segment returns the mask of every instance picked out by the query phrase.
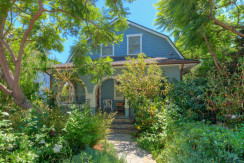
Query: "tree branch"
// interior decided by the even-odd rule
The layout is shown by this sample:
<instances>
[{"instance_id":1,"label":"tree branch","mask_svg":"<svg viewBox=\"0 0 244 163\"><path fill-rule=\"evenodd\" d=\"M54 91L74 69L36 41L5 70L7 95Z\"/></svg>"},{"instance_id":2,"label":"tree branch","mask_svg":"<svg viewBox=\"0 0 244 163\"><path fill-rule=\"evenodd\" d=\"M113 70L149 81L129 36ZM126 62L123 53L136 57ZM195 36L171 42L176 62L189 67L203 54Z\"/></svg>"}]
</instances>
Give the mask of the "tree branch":
<instances>
[{"instance_id":1,"label":"tree branch","mask_svg":"<svg viewBox=\"0 0 244 163\"><path fill-rule=\"evenodd\" d=\"M242 37L244 37L244 34L238 31L233 27L229 26L218 20L212 17L211 19L215 22L214 23L232 32Z\"/></svg>"},{"instance_id":2,"label":"tree branch","mask_svg":"<svg viewBox=\"0 0 244 163\"><path fill-rule=\"evenodd\" d=\"M18 59L17 59L15 68L14 83L14 87L19 87L19 79L21 68L21 62L23 54L25 44L27 40L28 36L32 30L35 22L42 14L44 10L42 2L42 0L38 0L39 5L39 9L35 15L34 15L30 21L29 25L26 31L23 36L22 40L21 41L20 47L18 55Z\"/></svg>"},{"instance_id":3,"label":"tree branch","mask_svg":"<svg viewBox=\"0 0 244 163\"><path fill-rule=\"evenodd\" d=\"M238 16L237 25L238 26L239 25L240 17L240 11L238 5L236 4L236 0L234 4L236 7Z\"/></svg>"},{"instance_id":4,"label":"tree branch","mask_svg":"<svg viewBox=\"0 0 244 163\"><path fill-rule=\"evenodd\" d=\"M6 47L9 52L14 63L15 65L16 59L15 54L14 53L9 45L2 39L0 39L0 42Z\"/></svg>"},{"instance_id":5,"label":"tree branch","mask_svg":"<svg viewBox=\"0 0 244 163\"><path fill-rule=\"evenodd\" d=\"M203 34L204 39L210 54L213 58L216 66L220 72L221 70L222 72L222 67L220 66L218 61L216 55L212 49L209 41L206 35L207 34Z\"/></svg>"},{"instance_id":6,"label":"tree branch","mask_svg":"<svg viewBox=\"0 0 244 163\"><path fill-rule=\"evenodd\" d=\"M13 12L11 10L10 14L11 12L10 23L10 24L7 30L5 31L4 36L8 33L12 26L13 22Z\"/></svg>"},{"instance_id":7,"label":"tree branch","mask_svg":"<svg viewBox=\"0 0 244 163\"><path fill-rule=\"evenodd\" d=\"M1 90L8 95L11 96L13 92L9 90L1 83L0 84L0 90Z\"/></svg>"},{"instance_id":8,"label":"tree branch","mask_svg":"<svg viewBox=\"0 0 244 163\"><path fill-rule=\"evenodd\" d=\"M237 0L233 0L235 1L231 1L222 6L216 7L213 9L219 9L227 6L233 3L236 3Z\"/></svg>"},{"instance_id":9,"label":"tree branch","mask_svg":"<svg viewBox=\"0 0 244 163\"><path fill-rule=\"evenodd\" d=\"M0 62L4 77L6 79L5 81L9 87L10 85L11 87L11 85L13 81L13 76L9 66L8 63L4 49L3 45L0 41ZM2 16L2 18L0 15L0 40L4 39L3 38L3 32L5 24L6 19L7 17L7 13L6 16Z\"/></svg>"},{"instance_id":10,"label":"tree branch","mask_svg":"<svg viewBox=\"0 0 244 163\"><path fill-rule=\"evenodd\" d=\"M209 18L213 20L214 23L222 27L223 28L224 28L242 37L244 37L244 34L238 31L234 28L225 24L219 20L214 17L213 14L213 4L212 0L208 0L208 1L210 4L210 11Z\"/></svg>"}]
</instances>

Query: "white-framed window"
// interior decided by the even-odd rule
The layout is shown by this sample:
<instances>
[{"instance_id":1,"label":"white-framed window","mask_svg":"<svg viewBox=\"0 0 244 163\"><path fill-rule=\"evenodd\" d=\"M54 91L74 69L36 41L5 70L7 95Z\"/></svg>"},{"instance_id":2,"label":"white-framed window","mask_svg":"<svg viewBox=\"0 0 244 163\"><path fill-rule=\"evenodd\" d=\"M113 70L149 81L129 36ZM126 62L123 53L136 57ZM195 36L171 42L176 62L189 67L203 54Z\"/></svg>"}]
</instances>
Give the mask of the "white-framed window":
<instances>
[{"instance_id":1,"label":"white-framed window","mask_svg":"<svg viewBox=\"0 0 244 163\"><path fill-rule=\"evenodd\" d=\"M134 34L132 35L127 35L127 55L136 55L140 53L142 53L142 34Z\"/></svg>"},{"instance_id":2,"label":"white-framed window","mask_svg":"<svg viewBox=\"0 0 244 163\"><path fill-rule=\"evenodd\" d=\"M114 81L114 99L117 100L123 100L124 98L124 97L121 92L117 89L117 85L118 85L121 83L115 80Z\"/></svg>"},{"instance_id":3,"label":"white-framed window","mask_svg":"<svg viewBox=\"0 0 244 163\"><path fill-rule=\"evenodd\" d=\"M108 44L107 46L103 45L101 45L101 57L106 56L113 56L114 54L114 45L112 44Z\"/></svg>"}]
</instances>

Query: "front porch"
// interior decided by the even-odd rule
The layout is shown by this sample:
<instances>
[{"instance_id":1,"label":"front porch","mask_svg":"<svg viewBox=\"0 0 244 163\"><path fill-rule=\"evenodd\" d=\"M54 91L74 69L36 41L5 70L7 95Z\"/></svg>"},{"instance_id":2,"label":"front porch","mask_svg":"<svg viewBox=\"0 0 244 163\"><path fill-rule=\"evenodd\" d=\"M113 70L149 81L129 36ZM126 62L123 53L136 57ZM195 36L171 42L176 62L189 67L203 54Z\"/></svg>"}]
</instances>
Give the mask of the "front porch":
<instances>
[{"instance_id":1,"label":"front porch","mask_svg":"<svg viewBox=\"0 0 244 163\"><path fill-rule=\"evenodd\" d=\"M119 84L115 78L110 78L112 79L107 79L102 81L97 88L96 93L96 109L100 111L104 111L109 113L116 112L117 112L117 117L126 118L134 118L134 112L131 108L130 110L126 98L123 97L123 96L117 88L117 87L115 86Z\"/></svg>"},{"instance_id":2,"label":"front porch","mask_svg":"<svg viewBox=\"0 0 244 163\"><path fill-rule=\"evenodd\" d=\"M64 85L58 89L61 91L57 96L57 103L63 108L67 110L68 110L75 107L76 108L81 108L86 104L88 104L92 110L92 111L94 115L97 111L108 112L108 113L117 112L120 117L129 118L134 118L134 110L130 108L127 102L127 99L123 97L119 90L118 91L116 85L120 84L117 81L115 76L103 78L99 83L91 83L88 77L87 79L85 75L80 77L82 81L81 83L76 83L72 81L67 81L69 82L62 84Z\"/></svg>"}]
</instances>

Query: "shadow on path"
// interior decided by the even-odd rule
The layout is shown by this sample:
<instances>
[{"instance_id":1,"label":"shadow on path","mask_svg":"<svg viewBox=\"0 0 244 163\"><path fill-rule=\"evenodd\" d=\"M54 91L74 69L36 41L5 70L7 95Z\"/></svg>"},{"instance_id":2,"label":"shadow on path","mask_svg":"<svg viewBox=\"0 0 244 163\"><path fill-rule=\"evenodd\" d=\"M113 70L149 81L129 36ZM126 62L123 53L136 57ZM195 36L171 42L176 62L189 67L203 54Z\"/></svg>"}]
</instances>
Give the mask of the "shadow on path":
<instances>
[{"instance_id":1,"label":"shadow on path","mask_svg":"<svg viewBox=\"0 0 244 163\"><path fill-rule=\"evenodd\" d=\"M152 159L152 155L150 154L146 151L139 148L136 143L132 141L131 136L132 135L124 134L110 134L108 137L109 142L113 143L115 148L117 151L119 157L121 157L124 155L127 162L128 163L156 163L156 161Z\"/></svg>"}]
</instances>

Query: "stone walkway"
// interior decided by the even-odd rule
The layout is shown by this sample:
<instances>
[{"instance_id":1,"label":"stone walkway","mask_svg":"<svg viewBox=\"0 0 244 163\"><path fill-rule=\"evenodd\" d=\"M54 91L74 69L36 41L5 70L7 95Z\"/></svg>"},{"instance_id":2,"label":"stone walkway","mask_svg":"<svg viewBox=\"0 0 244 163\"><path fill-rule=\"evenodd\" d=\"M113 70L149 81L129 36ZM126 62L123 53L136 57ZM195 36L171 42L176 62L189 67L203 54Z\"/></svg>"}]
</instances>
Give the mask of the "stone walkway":
<instances>
[{"instance_id":1,"label":"stone walkway","mask_svg":"<svg viewBox=\"0 0 244 163\"><path fill-rule=\"evenodd\" d=\"M115 148L117 151L119 158L124 156L127 162L128 163L156 163L156 161L152 159L152 155L150 154L146 151L139 148L136 144L136 143L131 140L131 135L127 134L110 134L108 138L109 142L113 143Z\"/></svg>"}]
</instances>

